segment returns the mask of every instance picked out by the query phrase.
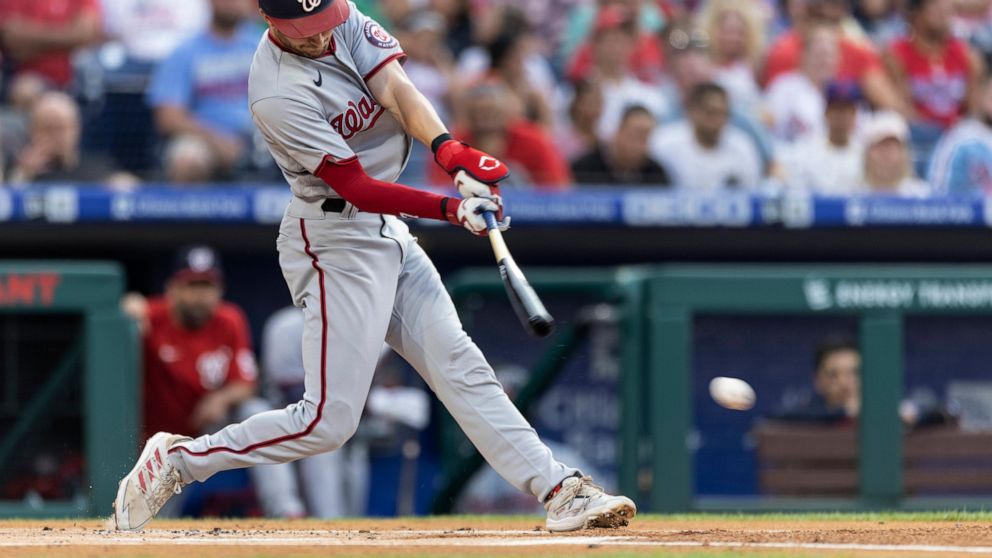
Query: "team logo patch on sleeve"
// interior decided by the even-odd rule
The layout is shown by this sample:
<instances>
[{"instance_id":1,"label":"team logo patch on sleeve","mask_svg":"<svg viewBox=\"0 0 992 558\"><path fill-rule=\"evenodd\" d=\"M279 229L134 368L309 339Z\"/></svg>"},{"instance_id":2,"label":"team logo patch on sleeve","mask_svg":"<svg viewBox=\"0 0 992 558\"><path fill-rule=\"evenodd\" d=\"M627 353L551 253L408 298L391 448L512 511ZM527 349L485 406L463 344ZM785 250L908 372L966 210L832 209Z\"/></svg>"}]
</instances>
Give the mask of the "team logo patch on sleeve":
<instances>
[{"instance_id":1,"label":"team logo patch on sleeve","mask_svg":"<svg viewBox=\"0 0 992 558\"><path fill-rule=\"evenodd\" d=\"M396 39L387 32L377 23L373 21L367 21L364 27L364 34L369 43L379 48L388 49L396 47L398 43Z\"/></svg>"}]
</instances>

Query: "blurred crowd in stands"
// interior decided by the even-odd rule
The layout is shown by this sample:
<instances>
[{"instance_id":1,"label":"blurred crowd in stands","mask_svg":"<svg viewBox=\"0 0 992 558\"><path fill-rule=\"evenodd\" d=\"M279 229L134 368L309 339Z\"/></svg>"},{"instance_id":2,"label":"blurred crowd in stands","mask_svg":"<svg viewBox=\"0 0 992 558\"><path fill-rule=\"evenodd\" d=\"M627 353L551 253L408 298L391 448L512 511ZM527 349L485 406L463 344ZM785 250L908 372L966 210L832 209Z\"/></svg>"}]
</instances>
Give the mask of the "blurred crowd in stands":
<instances>
[{"instance_id":1,"label":"blurred crowd in stands","mask_svg":"<svg viewBox=\"0 0 992 558\"><path fill-rule=\"evenodd\" d=\"M584 185L637 185L707 192L734 190L770 193L795 190L833 197L873 193L909 197L992 192L992 93L986 68L992 59L992 0L357 0L357 7L386 26L408 53L405 69L459 137L513 165L512 185L559 191ZM4 74L0 91L0 183L16 186L36 182L101 182L117 188L134 188L144 182L191 184L211 182L276 183L281 179L253 126L247 104L247 78L253 52L265 29L254 0L0 0L0 55ZM428 150L418 145L402 181L445 186L448 178L433 165Z\"/></svg>"}]
</instances>

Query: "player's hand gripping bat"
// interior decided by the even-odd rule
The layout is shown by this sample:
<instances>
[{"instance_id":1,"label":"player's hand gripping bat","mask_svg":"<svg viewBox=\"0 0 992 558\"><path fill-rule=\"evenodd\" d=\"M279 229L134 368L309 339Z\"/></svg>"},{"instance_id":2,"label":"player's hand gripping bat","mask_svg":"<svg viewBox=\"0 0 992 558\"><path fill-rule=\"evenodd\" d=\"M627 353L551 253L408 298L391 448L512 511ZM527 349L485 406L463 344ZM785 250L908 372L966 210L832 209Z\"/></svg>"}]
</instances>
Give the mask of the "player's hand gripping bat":
<instances>
[{"instance_id":1,"label":"player's hand gripping bat","mask_svg":"<svg viewBox=\"0 0 992 558\"><path fill-rule=\"evenodd\" d=\"M554 319L548 312L532 287L513 259L502 236L494 213L488 211L483 213L488 229L488 234L504 285L513 308L525 329L531 334L538 337L546 337L554 331Z\"/></svg>"}]
</instances>

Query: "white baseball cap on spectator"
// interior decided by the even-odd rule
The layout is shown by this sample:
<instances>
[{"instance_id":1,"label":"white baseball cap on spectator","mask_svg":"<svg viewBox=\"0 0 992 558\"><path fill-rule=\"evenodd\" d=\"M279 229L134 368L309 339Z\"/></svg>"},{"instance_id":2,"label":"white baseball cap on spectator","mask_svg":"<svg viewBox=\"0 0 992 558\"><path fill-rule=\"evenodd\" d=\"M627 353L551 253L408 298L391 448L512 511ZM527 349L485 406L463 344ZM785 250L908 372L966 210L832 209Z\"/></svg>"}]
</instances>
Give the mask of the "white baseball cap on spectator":
<instances>
[{"instance_id":1,"label":"white baseball cap on spectator","mask_svg":"<svg viewBox=\"0 0 992 558\"><path fill-rule=\"evenodd\" d=\"M864 127L862 135L865 146L868 147L875 145L887 139L895 139L904 144L908 144L910 135L908 124L900 114L892 111L880 111L875 114L867 123Z\"/></svg>"},{"instance_id":2,"label":"white baseball cap on spectator","mask_svg":"<svg viewBox=\"0 0 992 558\"><path fill-rule=\"evenodd\" d=\"M868 121L862 133L865 151L865 183L870 193L908 198L921 198L929 196L931 192L929 185L914 175L912 164L912 155L909 147L910 131L905 119L896 112L878 112ZM888 142L895 139L895 143Z\"/></svg>"}]
</instances>

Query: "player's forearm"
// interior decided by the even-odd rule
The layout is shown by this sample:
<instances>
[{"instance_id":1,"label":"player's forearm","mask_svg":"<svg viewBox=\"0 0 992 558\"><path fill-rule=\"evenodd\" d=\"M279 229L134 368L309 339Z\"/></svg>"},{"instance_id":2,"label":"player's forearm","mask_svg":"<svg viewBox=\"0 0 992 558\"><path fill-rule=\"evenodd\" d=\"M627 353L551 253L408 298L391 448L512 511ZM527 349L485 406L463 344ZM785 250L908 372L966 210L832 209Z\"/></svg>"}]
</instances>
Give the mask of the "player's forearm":
<instances>
[{"instance_id":1,"label":"player's forearm","mask_svg":"<svg viewBox=\"0 0 992 558\"><path fill-rule=\"evenodd\" d=\"M401 120L405 129L410 136L416 139L429 148L433 140L448 131L434 108L424 95L411 84L405 84L401 86L402 93L398 99L399 111L402 115Z\"/></svg>"},{"instance_id":2,"label":"player's forearm","mask_svg":"<svg viewBox=\"0 0 992 558\"><path fill-rule=\"evenodd\" d=\"M327 157L315 174L331 187L343 198L363 212L393 215L403 215L440 220L450 220L451 214L457 210L457 201L434 193L374 179L367 174L357 159L336 162Z\"/></svg>"},{"instance_id":3,"label":"player's forearm","mask_svg":"<svg viewBox=\"0 0 992 558\"><path fill-rule=\"evenodd\" d=\"M368 86L380 104L388 110L400 122L407 134L429 147L434 139L448 130L429 101L412 83L398 62L394 61L390 63L369 80Z\"/></svg>"}]
</instances>

